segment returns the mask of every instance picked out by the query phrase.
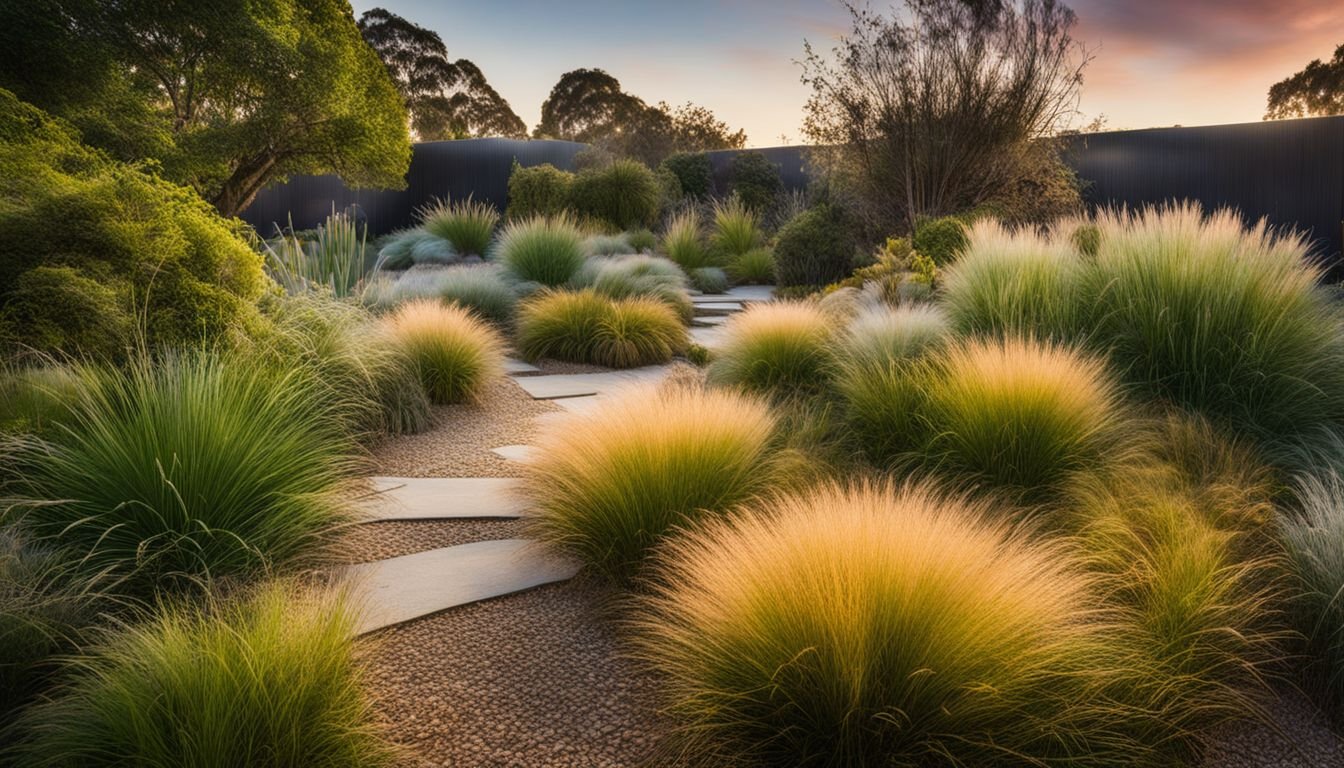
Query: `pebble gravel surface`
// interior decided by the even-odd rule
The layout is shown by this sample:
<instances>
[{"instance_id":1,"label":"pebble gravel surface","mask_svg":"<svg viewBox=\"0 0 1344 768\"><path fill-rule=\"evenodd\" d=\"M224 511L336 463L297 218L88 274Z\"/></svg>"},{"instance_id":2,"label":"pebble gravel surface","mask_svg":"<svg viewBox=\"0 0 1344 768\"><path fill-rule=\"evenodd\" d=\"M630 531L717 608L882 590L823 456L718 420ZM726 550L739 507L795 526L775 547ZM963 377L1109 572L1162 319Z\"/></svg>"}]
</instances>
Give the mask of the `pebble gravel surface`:
<instances>
[{"instance_id":1,"label":"pebble gravel surface","mask_svg":"<svg viewBox=\"0 0 1344 768\"><path fill-rule=\"evenodd\" d=\"M369 562L467 543L525 537L525 521L521 519L493 518L463 518L459 519L370 522L349 526L344 533L338 551L341 562L348 564Z\"/></svg>"},{"instance_id":2,"label":"pebble gravel surface","mask_svg":"<svg viewBox=\"0 0 1344 768\"><path fill-rule=\"evenodd\" d=\"M376 633L370 640L370 680L380 700L380 714L392 728L392 737L414 755L407 766L601 768L647 764L666 726L656 708L657 681L619 654L619 638L597 614L607 596L597 587L577 580L460 607Z\"/></svg>"},{"instance_id":3,"label":"pebble gravel surface","mask_svg":"<svg viewBox=\"0 0 1344 768\"><path fill-rule=\"evenodd\" d=\"M375 447L372 456L373 474L400 477L509 477L518 475L517 465L491 452L492 448L530 443L536 430L535 417L561 409L550 402L535 400L509 378L504 377L489 385L477 403L435 407L435 425L425 432L389 440Z\"/></svg>"},{"instance_id":4,"label":"pebble gravel surface","mask_svg":"<svg viewBox=\"0 0 1344 768\"><path fill-rule=\"evenodd\" d=\"M1203 768L1344 768L1344 741L1332 731L1324 715L1301 692L1285 691L1267 710L1273 721L1272 725L1253 722L1231 725L1214 734L1206 746Z\"/></svg>"}]
</instances>

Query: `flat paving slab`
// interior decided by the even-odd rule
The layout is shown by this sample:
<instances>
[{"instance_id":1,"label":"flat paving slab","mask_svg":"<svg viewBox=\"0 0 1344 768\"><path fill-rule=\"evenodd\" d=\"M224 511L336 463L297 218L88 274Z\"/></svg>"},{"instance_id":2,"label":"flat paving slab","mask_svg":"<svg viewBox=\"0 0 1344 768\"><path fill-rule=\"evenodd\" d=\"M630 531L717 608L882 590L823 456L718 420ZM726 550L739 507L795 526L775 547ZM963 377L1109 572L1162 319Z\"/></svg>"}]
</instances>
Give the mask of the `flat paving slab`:
<instances>
[{"instance_id":1,"label":"flat paving slab","mask_svg":"<svg viewBox=\"0 0 1344 768\"><path fill-rule=\"evenodd\" d=\"M705 316L696 316L692 321L692 326L717 326L726 323L730 318L726 315L709 315Z\"/></svg>"},{"instance_id":2,"label":"flat paving slab","mask_svg":"<svg viewBox=\"0 0 1344 768\"><path fill-rule=\"evenodd\" d=\"M740 286L729 289L727 292L718 294L693 294L691 298L692 302L697 305L708 303L731 302L758 302L769 301L773 299L774 286Z\"/></svg>"},{"instance_id":3,"label":"flat paving slab","mask_svg":"<svg viewBox=\"0 0 1344 768\"><path fill-rule=\"evenodd\" d=\"M361 611L356 634L362 634L436 613L454 607L572 578L579 570L578 563L545 550L534 541L521 538L470 543L346 567L345 572L351 580L352 595Z\"/></svg>"},{"instance_id":4,"label":"flat paving slab","mask_svg":"<svg viewBox=\"0 0 1344 768\"><path fill-rule=\"evenodd\" d=\"M513 478L419 478L373 477L374 493L359 502L370 521L492 517L515 518L525 515L526 507L514 492L520 481Z\"/></svg>"},{"instance_id":5,"label":"flat paving slab","mask_svg":"<svg viewBox=\"0 0 1344 768\"><path fill-rule=\"evenodd\" d=\"M491 449L493 453L507 460L518 462L526 462L534 454L536 449L532 446L526 445L510 445Z\"/></svg>"},{"instance_id":6,"label":"flat paving slab","mask_svg":"<svg viewBox=\"0 0 1344 768\"><path fill-rule=\"evenodd\" d=\"M695 304L694 309L697 315L719 314L718 315L740 312L744 307L743 303L735 301L719 301L717 302L704 302Z\"/></svg>"},{"instance_id":7,"label":"flat paving slab","mask_svg":"<svg viewBox=\"0 0 1344 768\"><path fill-rule=\"evenodd\" d=\"M538 367L525 361L513 358L506 358L504 363L505 373L508 375L531 374L540 373L541 369Z\"/></svg>"},{"instance_id":8,"label":"flat paving slab","mask_svg":"<svg viewBox=\"0 0 1344 768\"><path fill-rule=\"evenodd\" d=\"M670 366L660 365L625 370L595 373L531 376L519 378L516 382L535 399L556 399L578 397L608 392L627 384L640 381L656 381L666 375Z\"/></svg>"},{"instance_id":9,"label":"flat paving slab","mask_svg":"<svg viewBox=\"0 0 1344 768\"><path fill-rule=\"evenodd\" d=\"M718 325L716 326L694 326L688 329L688 334L692 342L701 346L712 348L721 343L725 336L725 325Z\"/></svg>"}]
</instances>

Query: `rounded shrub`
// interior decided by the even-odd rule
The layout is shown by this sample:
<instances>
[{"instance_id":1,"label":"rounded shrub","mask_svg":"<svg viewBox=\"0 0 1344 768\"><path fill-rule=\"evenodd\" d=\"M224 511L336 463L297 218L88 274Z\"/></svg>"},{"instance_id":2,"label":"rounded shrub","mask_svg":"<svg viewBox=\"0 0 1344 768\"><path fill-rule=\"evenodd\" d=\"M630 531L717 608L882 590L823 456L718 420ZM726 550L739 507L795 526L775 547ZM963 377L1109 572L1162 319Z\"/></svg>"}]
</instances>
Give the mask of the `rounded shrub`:
<instances>
[{"instance_id":1,"label":"rounded shrub","mask_svg":"<svg viewBox=\"0 0 1344 768\"><path fill-rule=\"evenodd\" d=\"M135 360L125 369L83 368L81 394L63 428L48 432L43 443L24 445L20 457L21 473L9 489L20 501L22 525L41 541L57 540L89 569L125 575L127 591L144 595L204 578L256 574L313 560L335 527L350 519L342 481L352 469L352 451L342 420L328 418L321 398L315 398L311 372L302 367L278 371L249 355L194 354Z\"/></svg>"},{"instance_id":2,"label":"rounded shrub","mask_svg":"<svg viewBox=\"0 0 1344 768\"><path fill-rule=\"evenodd\" d=\"M686 348L687 334L680 318L663 300L646 296L612 299L589 289L577 292L563 291L546 292L525 302L519 310L517 345L522 355L529 360L545 358L623 368L666 362Z\"/></svg>"},{"instance_id":3,"label":"rounded shrub","mask_svg":"<svg viewBox=\"0 0 1344 768\"><path fill-rule=\"evenodd\" d=\"M132 343L134 321L128 299L103 282L90 277L77 268L40 266L21 274L0 308L0 326L10 328L11 346L44 354L72 354L103 360L123 359Z\"/></svg>"},{"instance_id":4,"label":"rounded shrub","mask_svg":"<svg viewBox=\"0 0 1344 768\"><path fill-rule=\"evenodd\" d=\"M708 516L719 514L772 487L776 478L773 439L775 420L765 402L743 394L684 386L664 387L661 391L644 385L615 395L599 410L553 422L537 441L538 449L524 472L524 491L536 510L535 529L539 538L580 559L588 570L612 580L627 581L639 574L649 549L678 530Z\"/></svg>"},{"instance_id":5,"label":"rounded shrub","mask_svg":"<svg viewBox=\"0 0 1344 768\"><path fill-rule=\"evenodd\" d=\"M636 627L638 655L663 675L666 710L676 719L679 751L715 765L896 765L1119 764L1134 745L1115 734L1117 706L1096 696L1108 658L1093 614L1089 580L1059 545L1035 542L994 522L985 506L940 497L925 489L871 485L828 486L758 504L746 512L702 526L666 544Z\"/></svg>"},{"instance_id":6,"label":"rounded shrub","mask_svg":"<svg viewBox=\"0 0 1344 768\"><path fill-rule=\"evenodd\" d=\"M494 256L514 279L552 287L563 285L575 277L583 267L586 257L583 245L583 235L570 217L563 215L554 217L537 217L511 222L505 226L497 242Z\"/></svg>"},{"instance_id":7,"label":"rounded shrub","mask_svg":"<svg viewBox=\"0 0 1344 768\"><path fill-rule=\"evenodd\" d=\"M725 326L724 338L714 351L714 359L709 369L709 380L717 384L743 387L748 390L785 396L814 393L825 387L831 375L834 362L832 348L835 338L831 320L815 305L797 302L774 302L753 305L734 316Z\"/></svg>"},{"instance_id":8,"label":"rounded shrub","mask_svg":"<svg viewBox=\"0 0 1344 768\"><path fill-rule=\"evenodd\" d=\"M1026 230L1011 230L994 221L984 220L970 229L965 248L956 262L941 273L941 302L953 323L961 332L969 334L1030 334L1038 337L1071 340L1086 335L1088 322L1084 288L1085 266L1069 243L1046 239Z\"/></svg>"},{"instance_id":9,"label":"rounded shrub","mask_svg":"<svg viewBox=\"0 0 1344 768\"><path fill-rule=\"evenodd\" d=\"M784 190L779 166L767 158L762 152L741 152L734 157L729 166L729 180L731 192L740 198L747 207L759 212L769 209Z\"/></svg>"},{"instance_id":10,"label":"rounded shrub","mask_svg":"<svg viewBox=\"0 0 1344 768\"><path fill-rule=\"evenodd\" d=\"M704 294L713 294L722 293L729 289L730 283L725 271L718 267L702 267L689 272L689 279L694 288Z\"/></svg>"},{"instance_id":11,"label":"rounded shrub","mask_svg":"<svg viewBox=\"0 0 1344 768\"><path fill-rule=\"evenodd\" d=\"M587 216L602 221L619 230L629 229L651 225L657 218L662 200L662 191L654 172L638 161L627 159L617 159L609 164L580 172L574 181L571 190L571 206L581 216Z\"/></svg>"},{"instance_id":12,"label":"rounded shrub","mask_svg":"<svg viewBox=\"0 0 1344 768\"><path fill-rule=\"evenodd\" d=\"M384 270L405 270L417 264L448 264L455 263L461 259L448 242L419 228L394 231L380 240L376 269Z\"/></svg>"},{"instance_id":13,"label":"rounded shrub","mask_svg":"<svg viewBox=\"0 0 1344 768\"><path fill-rule=\"evenodd\" d=\"M245 600L212 604L207 610L176 604L141 624L126 626L95 647L51 700L34 706L20 722L28 738L17 746L22 764L36 766L108 766L125 764L206 768L240 765L275 766L384 766L396 764L398 753L383 740L355 657L355 612L343 601L293 594L282 585L268 586Z\"/></svg>"},{"instance_id":14,"label":"rounded shrub","mask_svg":"<svg viewBox=\"0 0 1344 768\"><path fill-rule=\"evenodd\" d=\"M822 286L844 279L852 272L857 240L848 216L840 207L824 202L799 214L782 227L778 234L774 251L775 273L779 286Z\"/></svg>"},{"instance_id":15,"label":"rounded shrub","mask_svg":"<svg viewBox=\"0 0 1344 768\"><path fill-rule=\"evenodd\" d=\"M1236 214L1225 210L1206 216L1195 203L1142 210L1134 213L1104 212L1096 219L1102 238L1089 274L1086 305L1093 309L1095 342L1110 353L1118 368L1151 397L1175 403L1272 442L1293 441L1344 418L1344 333L1340 310L1320 284L1322 269L1308 260L1306 243L1297 236L1274 234L1263 222L1247 229Z\"/></svg>"},{"instance_id":16,"label":"rounded shrub","mask_svg":"<svg viewBox=\"0 0 1344 768\"><path fill-rule=\"evenodd\" d=\"M916 227L912 242L915 250L933 261L935 265L942 267L953 263L969 243L965 223L957 217L948 216L920 222Z\"/></svg>"},{"instance_id":17,"label":"rounded shrub","mask_svg":"<svg viewBox=\"0 0 1344 768\"><path fill-rule=\"evenodd\" d=\"M663 237L662 248L667 257L686 271L712 265L711 256L704 242L699 214L694 208L687 208L676 214L668 221Z\"/></svg>"},{"instance_id":18,"label":"rounded shrub","mask_svg":"<svg viewBox=\"0 0 1344 768\"><path fill-rule=\"evenodd\" d=\"M696 199L705 199L713 192L713 171L712 164L707 154L700 152L691 153L679 152L668 156L660 164L660 168L670 171L677 179L682 195Z\"/></svg>"},{"instance_id":19,"label":"rounded shrub","mask_svg":"<svg viewBox=\"0 0 1344 768\"><path fill-rule=\"evenodd\" d=\"M554 216L563 213L569 204L570 192L574 179L574 174L560 170L548 163L523 168L515 161L508 182L508 194L507 217L512 220L530 218L536 216Z\"/></svg>"},{"instance_id":20,"label":"rounded shrub","mask_svg":"<svg viewBox=\"0 0 1344 768\"><path fill-rule=\"evenodd\" d=\"M774 252L769 248L764 247L753 249L737 256L728 265L726 269L730 277L738 284L759 285L767 285L775 283L775 265Z\"/></svg>"},{"instance_id":21,"label":"rounded shrub","mask_svg":"<svg viewBox=\"0 0 1344 768\"><path fill-rule=\"evenodd\" d=\"M436 201L418 211L421 227L427 232L448 242L456 253L462 256L483 256L488 252L499 216L493 205L468 199L454 202Z\"/></svg>"},{"instance_id":22,"label":"rounded shrub","mask_svg":"<svg viewBox=\"0 0 1344 768\"><path fill-rule=\"evenodd\" d=\"M587 238L584 243L586 253L590 256L599 257L631 254L636 252L622 233L617 235L592 235Z\"/></svg>"},{"instance_id":23,"label":"rounded shrub","mask_svg":"<svg viewBox=\"0 0 1344 768\"><path fill-rule=\"evenodd\" d=\"M457 403L476 398L489 382L503 373L503 339L494 328L468 310L456 305L446 305L436 300L417 300L403 304L387 317L385 321L392 337L409 355L431 400L436 403Z\"/></svg>"}]
</instances>

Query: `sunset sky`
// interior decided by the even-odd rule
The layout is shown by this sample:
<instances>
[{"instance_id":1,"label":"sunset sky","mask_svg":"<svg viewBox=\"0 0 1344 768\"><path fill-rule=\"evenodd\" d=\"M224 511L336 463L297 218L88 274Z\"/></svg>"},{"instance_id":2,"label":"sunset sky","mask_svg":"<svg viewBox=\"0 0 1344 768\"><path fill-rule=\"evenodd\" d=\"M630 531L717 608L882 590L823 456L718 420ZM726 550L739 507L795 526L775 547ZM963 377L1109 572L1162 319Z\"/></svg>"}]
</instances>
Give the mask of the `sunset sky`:
<instances>
[{"instance_id":1,"label":"sunset sky","mask_svg":"<svg viewBox=\"0 0 1344 768\"><path fill-rule=\"evenodd\" d=\"M613 0L506 0L461 2L437 0L354 0L356 14L380 5L440 34L453 57L472 59L530 127L536 126L542 102L562 72L583 67L603 68L620 80L625 90L651 103L693 101L710 108L733 128L745 128L750 147L802 142L799 125L808 90L799 80L804 38L819 50L829 50L848 27L844 6L831 0L752 0L648 2ZM1344 39L1344 0L1076 0L1070 4L1080 17L1075 36L1095 57L1087 69L1080 110L1080 123L1104 113L1113 129L1255 121L1262 117L1268 87L1316 58L1327 59Z\"/></svg>"}]
</instances>

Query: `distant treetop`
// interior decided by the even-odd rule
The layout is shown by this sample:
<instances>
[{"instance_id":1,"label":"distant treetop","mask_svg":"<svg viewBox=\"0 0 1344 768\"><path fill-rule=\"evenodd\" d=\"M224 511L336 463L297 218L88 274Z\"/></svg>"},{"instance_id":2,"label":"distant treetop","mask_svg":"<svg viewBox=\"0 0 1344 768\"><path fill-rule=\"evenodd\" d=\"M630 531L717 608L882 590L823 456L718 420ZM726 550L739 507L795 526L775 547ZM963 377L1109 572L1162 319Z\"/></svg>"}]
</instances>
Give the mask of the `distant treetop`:
<instances>
[{"instance_id":1,"label":"distant treetop","mask_svg":"<svg viewBox=\"0 0 1344 768\"><path fill-rule=\"evenodd\" d=\"M1301 71L1273 85L1269 91L1265 120L1344 114L1344 43L1336 48L1332 59L1324 62L1318 59L1312 61Z\"/></svg>"}]
</instances>

